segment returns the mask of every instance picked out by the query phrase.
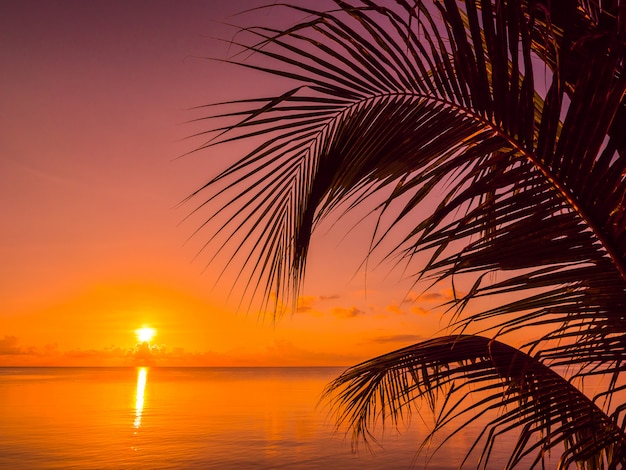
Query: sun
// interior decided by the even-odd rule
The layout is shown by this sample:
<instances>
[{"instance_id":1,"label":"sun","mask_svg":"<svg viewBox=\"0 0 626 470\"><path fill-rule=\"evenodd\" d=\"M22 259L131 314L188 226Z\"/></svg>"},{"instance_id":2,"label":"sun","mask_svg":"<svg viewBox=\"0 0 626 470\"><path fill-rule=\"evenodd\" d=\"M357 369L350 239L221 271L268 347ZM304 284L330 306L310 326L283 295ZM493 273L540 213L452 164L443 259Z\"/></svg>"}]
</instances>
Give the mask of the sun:
<instances>
[{"instance_id":1,"label":"sun","mask_svg":"<svg viewBox=\"0 0 626 470\"><path fill-rule=\"evenodd\" d=\"M153 328L147 327L143 327L135 331L138 339L140 343L152 341L151 340L156 334L156 330Z\"/></svg>"}]
</instances>

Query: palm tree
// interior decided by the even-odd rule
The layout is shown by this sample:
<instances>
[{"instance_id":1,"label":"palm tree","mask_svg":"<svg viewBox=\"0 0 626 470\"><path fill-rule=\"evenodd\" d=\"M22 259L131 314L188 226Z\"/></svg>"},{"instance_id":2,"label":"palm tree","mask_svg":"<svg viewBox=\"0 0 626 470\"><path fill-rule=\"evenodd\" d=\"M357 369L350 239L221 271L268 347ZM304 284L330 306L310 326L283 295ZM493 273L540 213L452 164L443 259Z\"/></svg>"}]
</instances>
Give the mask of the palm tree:
<instances>
[{"instance_id":1,"label":"palm tree","mask_svg":"<svg viewBox=\"0 0 626 470\"><path fill-rule=\"evenodd\" d=\"M265 309L273 298L284 303L297 299L302 283L311 232L321 220L338 209L371 203L378 218L372 251L392 235L401 241L389 255L397 264L406 262L416 277L435 283L472 278L471 287L450 304L450 334L401 349L352 367L330 384L325 393L336 407L339 421L351 427L355 439L368 439L376 422L396 423L409 414L417 400L425 400L436 413L435 433L444 427L451 436L483 414L491 418L474 445L480 455L479 466L486 467L494 445L503 433L516 433L518 439L506 468L516 467L523 458L539 467L548 451L560 455L559 468L620 468L626 460L626 405L610 399L626 387L620 374L626 367L626 108L625 98L626 0L394 0L335 0L333 9L325 12L295 5L287 6L306 18L291 28L254 27L241 31L255 40L235 43L248 53L230 61L297 83L280 95L220 103L209 116L232 119L228 125L209 130L215 133L201 149L238 140L255 144L247 154L192 195L205 198L199 205L217 207L206 220L220 227L208 242L233 252L230 262L238 265L249 299L263 296ZM512 332L531 329L541 334L517 348L504 343ZM579 387L584 378L606 377L604 389L587 397ZM497 300L496 307L468 314L467 305L486 296Z\"/></svg>"}]
</instances>

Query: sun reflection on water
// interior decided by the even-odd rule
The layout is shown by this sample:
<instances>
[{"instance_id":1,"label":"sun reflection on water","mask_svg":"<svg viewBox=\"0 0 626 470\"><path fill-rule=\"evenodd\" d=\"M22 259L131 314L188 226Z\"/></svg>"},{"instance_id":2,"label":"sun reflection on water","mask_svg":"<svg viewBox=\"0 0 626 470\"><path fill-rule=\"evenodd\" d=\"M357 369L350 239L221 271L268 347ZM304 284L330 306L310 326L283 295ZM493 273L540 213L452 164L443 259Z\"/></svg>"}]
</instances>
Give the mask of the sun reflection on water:
<instances>
[{"instance_id":1,"label":"sun reflection on water","mask_svg":"<svg viewBox=\"0 0 626 470\"><path fill-rule=\"evenodd\" d=\"M141 425L141 422L144 405L144 400L147 377L148 367L139 367L138 370L137 383L136 390L135 411L134 428L138 429Z\"/></svg>"}]
</instances>

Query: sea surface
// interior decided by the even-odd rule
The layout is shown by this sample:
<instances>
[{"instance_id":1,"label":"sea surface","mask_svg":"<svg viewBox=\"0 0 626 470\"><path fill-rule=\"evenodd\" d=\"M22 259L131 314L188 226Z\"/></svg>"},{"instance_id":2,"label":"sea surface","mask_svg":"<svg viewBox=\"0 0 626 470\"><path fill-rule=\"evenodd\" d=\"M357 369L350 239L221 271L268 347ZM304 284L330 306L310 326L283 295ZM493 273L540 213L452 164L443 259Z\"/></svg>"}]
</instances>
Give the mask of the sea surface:
<instances>
[{"instance_id":1,"label":"sea surface","mask_svg":"<svg viewBox=\"0 0 626 470\"><path fill-rule=\"evenodd\" d=\"M336 368L0 368L0 469L324 469L423 469L428 460L428 469L440 470L457 468L473 439L464 433L457 435L433 456L432 449L416 454L428 426L414 417L408 429L388 429L382 437L382 446L360 447L357 453L352 450L350 436L336 429L327 409L319 401L324 386L343 370ZM505 445L494 450L495 458L487 468L503 468L506 452Z\"/></svg>"}]
</instances>

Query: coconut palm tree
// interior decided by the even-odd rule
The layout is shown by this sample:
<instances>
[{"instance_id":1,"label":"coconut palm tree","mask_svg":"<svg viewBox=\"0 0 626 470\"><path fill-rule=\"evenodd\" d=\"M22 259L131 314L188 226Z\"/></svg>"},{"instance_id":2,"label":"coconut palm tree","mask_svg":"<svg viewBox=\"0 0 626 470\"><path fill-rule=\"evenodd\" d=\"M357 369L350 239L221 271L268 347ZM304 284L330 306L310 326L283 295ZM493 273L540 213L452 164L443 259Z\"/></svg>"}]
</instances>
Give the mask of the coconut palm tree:
<instances>
[{"instance_id":1,"label":"coconut palm tree","mask_svg":"<svg viewBox=\"0 0 626 470\"><path fill-rule=\"evenodd\" d=\"M337 408L339 422L350 426L355 439L368 439L376 422L395 423L410 414L417 400L425 400L436 413L435 433L444 428L450 436L483 415L488 423L471 450L480 454L479 466L487 468L494 444L504 432L518 436L507 469L525 461L539 467L548 453L559 456L559 468L620 468L626 460L625 404L610 399L626 387L620 374L626 367L626 79L624 72L626 44L626 0L334 0L333 8L323 12L299 5L283 6L301 13L305 19L290 28L248 27L232 42L247 52L229 61L289 81L284 93L217 104L209 116L232 120L227 125L210 129L214 134L201 149L239 140L253 144L248 153L192 195L214 209L205 221L220 227L208 241L232 252L230 263L238 264L248 297L263 296L265 309L272 298L282 302L296 299L301 288L311 233L332 211L370 204L378 219L371 250L377 250L392 236L398 241L389 258L410 268L415 278L435 283L472 279L469 289L449 304L450 334L386 354L348 369L327 388L326 395ZM506 343L509 334L521 330L541 331L534 339L516 348ZM602 391L584 395L581 382L596 377L606 377ZM496 307L470 312L467 306L489 295Z\"/></svg>"}]
</instances>

